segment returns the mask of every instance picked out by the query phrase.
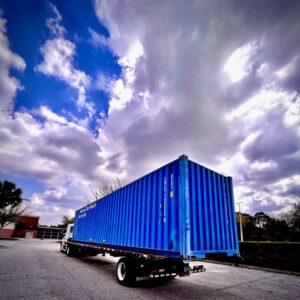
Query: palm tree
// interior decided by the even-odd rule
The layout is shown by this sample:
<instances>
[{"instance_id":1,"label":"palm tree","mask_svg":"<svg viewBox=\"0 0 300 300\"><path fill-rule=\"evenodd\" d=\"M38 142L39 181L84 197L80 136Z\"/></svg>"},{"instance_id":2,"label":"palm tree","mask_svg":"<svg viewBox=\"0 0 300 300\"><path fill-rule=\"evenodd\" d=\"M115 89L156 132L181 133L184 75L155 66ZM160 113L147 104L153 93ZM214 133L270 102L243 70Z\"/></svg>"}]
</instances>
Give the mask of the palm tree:
<instances>
[{"instance_id":1,"label":"palm tree","mask_svg":"<svg viewBox=\"0 0 300 300\"><path fill-rule=\"evenodd\" d=\"M2 181L4 182L0 181L0 229L1 229L5 226L15 221L16 217L22 214L25 210L25 208L22 208L21 205L23 200L22 195L22 189L18 188L17 188L15 184L6 180Z\"/></svg>"}]
</instances>

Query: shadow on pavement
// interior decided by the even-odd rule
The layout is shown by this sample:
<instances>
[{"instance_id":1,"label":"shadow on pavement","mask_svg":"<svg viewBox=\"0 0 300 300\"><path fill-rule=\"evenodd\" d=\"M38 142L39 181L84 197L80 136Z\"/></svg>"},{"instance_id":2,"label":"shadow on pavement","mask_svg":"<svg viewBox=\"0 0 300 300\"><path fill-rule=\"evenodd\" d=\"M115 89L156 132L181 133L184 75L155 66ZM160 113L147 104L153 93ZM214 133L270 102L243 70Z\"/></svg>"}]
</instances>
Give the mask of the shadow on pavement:
<instances>
[{"instance_id":1,"label":"shadow on pavement","mask_svg":"<svg viewBox=\"0 0 300 300\"><path fill-rule=\"evenodd\" d=\"M99 256L95 257L81 257L79 256L74 258L81 260L83 263L87 263L92 265L96 267L97 266L109 266L109 268L101 268L99 271L107 273L112 277L112 280L116 280L115 270L116 266L116 262L108 261L105 257L104 260L100 254ZM145 288L149 288L161 286L164 286L171 283L175 280L177 279L173 278L159 278L153 279L146 277L139 277L134 285L130 286L132 287Z\"/></svg>"}]
</instances>

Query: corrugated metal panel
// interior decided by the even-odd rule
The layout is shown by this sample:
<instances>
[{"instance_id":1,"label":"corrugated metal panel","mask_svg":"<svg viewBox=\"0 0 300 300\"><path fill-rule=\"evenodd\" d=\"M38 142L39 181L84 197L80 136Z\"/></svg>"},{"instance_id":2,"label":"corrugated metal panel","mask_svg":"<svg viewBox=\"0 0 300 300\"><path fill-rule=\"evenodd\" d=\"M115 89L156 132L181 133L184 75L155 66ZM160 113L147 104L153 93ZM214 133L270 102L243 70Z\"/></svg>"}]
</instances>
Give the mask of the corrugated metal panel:
<instances>
[{"instance_id":1,"label":"corrugated metal panel","mask_svg":"<svg viewBox=\"0 0 300 300\"><path fill-rule=\"evenodd\" d=\"M199 257L206 253L221 252L225 252L230 255L238 253L238 248L236 222L233 196L232 189L232 179L219 174L197 164L191 161L188 162L189 184L189 194L191 225L191 249L192 255Z\"/></svg>"},{"instance_id":2,"label":"corrugated metal panel","mask_svg":"<svg viewBox=\"0 0 300 300\"><path fill-rule=\"evenodd\" d=\"M205 253L216 252L225 252L230 255L238 253L236 225L233 200L232 183L231 178L225 177L188 160L186 156L182 156L181 158L141 178L105 197L83 208L76 212L74 235L74 240L93 243L144 252L176 257L182 255L185 259L193 256L204 257Z\"/></svg>"},{"instance_id":3,"label":"corrugated metal panel","mask_svg":"<svg viewBox=\"0 0 300 300\"><path fill-rule=\"evenodd\" d=\"M74 240L95 243L140 248L154 249L154 254L158 250L179 252L181 249L178 240L179 223L178 200L178 161L175 161L143 177L124 187L101 199L77 211L74 232Z\"/></svg>"}]
</instances>

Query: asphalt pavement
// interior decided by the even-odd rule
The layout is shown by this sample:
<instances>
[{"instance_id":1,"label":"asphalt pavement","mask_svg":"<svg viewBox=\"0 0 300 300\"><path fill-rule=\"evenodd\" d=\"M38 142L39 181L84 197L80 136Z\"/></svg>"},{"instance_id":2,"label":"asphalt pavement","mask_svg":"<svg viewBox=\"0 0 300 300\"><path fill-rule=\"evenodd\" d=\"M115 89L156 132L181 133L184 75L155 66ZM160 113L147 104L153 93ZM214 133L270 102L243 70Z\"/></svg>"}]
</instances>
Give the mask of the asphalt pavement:
<instances>
[{"instance_id":1,"label":"asphalt pavement","mask_svg":"<svg viewBox=\"0 0 300 300\"><path fill-rule=\"evenodd\" d=\"M133 287L125 287L118 284L115 275L115 270L118 259L107 256L101 256L86 258L67 257L59 251L59 244L52 240L39 240L22 239L15 241L8 241L0 240L0 299L78 299L82 300L91 299L193 299L300 299L300 277L296 276L210 263L204 263L207 272L193 274L187 277L176 278L167 282L154 280L141 280Z\"/></svg>"}]
</instances>

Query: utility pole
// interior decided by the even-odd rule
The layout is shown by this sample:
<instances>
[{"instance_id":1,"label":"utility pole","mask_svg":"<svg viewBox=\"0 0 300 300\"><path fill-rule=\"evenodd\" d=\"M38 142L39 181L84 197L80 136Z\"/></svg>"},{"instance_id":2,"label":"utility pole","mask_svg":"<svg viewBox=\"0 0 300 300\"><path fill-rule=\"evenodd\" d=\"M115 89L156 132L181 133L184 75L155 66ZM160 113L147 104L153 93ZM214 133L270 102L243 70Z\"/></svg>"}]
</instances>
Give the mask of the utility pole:
<instances>
[{"instance_id":1,"label":"utility pole","mask_svg":"<svg viewBox=\"0 0 300 300\"><path fill-rule=\"evenodd\" d=\"M240 241L242 242L244 241L243 236L242 220L241 209L241 204L244 202L237 202L239 203L235 203L239 205L239 211L240 227Z\"/></svg>"}]
</instances>

